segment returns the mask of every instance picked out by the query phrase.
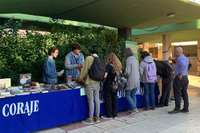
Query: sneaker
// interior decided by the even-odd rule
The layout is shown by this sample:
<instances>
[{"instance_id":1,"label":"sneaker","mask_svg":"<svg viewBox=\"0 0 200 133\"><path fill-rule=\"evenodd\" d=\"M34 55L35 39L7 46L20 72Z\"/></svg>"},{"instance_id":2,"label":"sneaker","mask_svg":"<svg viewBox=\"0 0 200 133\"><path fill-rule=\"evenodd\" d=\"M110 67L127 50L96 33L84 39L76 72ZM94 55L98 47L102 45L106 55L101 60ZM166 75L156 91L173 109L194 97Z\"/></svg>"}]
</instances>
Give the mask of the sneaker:
<instances>
[{"instance_id":1,"label":"sneaker","mask_svg":"<svg viewBox=\"0 0 200 133\"><path fill-rule=\"evenodd\" d=\"M138 113L138 110L136 109L131 111L131 115L136 115L134 114Z\"/></svg>"},{"instance_id":2,"label":"sneaker","mask_svg":"<svg viewBox=\"0 0 200 133\"><path fill-rule=\"evenodd\" d=\"M93 119L90 119L88 118L84 120L81 122L84 124L94 124L94 123Z\"/></svg>"},{"instance_id":3,"label":"sneaker","mask_svg":"<svg viewBox=\"0 0 200 133\"><path fill-rule=\"evenodd\" d=\"M100 122L100 117L95 117L95 121L98 122Z\"/></svg>"},{"instance_id":4,"label":"sneaker","mask_svg":"<svg viewBox=\"0 0 200 133\"><path fill-rule=\"evenodd\" d=\"M112 119L112 117L108 117L105 115L106 116L101 116L102 119Z\"/></svg>"},{"instance_id":5,"label":"sneaker","mask_svg":"<svg viewBox=\"0 0 200 133\"><path fill-rule=\"evenodd\" d=\"M151 107L150 109L155 110L155 107Z\"/></svg>"},{"instance_id":6,"label":"sneaker","mask_svg":"<svg viewBox=\"0 0 200 133\"><path fill-rule=\"evenodd\" d=\"M185 110L183 109L179 111L182 113L189 113L189 110Z\"/></svg>"},{"instance_id":7,"label":"sneaker","mask_svg":"<svg viewBox=\"0 0 200 133\"><path fill-rule=\"evenodd\" d=\"M168 103L167 103L165 104L164 105L164 106L168 106Z\"/></svg>"},{"instance_id":8,"label":"sneaker","mask_svg":"<svg viewBox=\"0 0 200 133\"><path fill-rule=\"evenodd\" d=\"M147 107L145 107L145 110L148 111L150 109Z\"/></svg>"},{"instance_id":9,"label":"sneaker","mask_svg":"<svg viewBox=\"0 0 200 133\"><path fill-rule=\"evenodd\" d=\"M118 117L113 117L113 119L118 119Z\"/></svg>"},{"instance_id":10,"label":"sneaker","mask_svg":"<svg viewBox=\"0 0 200 133\"><path fill-rule=\"evenodd\" d=\"M167 113L172 114L180 113L180 111L174 110Z\"/></svg>"}]
</instances>

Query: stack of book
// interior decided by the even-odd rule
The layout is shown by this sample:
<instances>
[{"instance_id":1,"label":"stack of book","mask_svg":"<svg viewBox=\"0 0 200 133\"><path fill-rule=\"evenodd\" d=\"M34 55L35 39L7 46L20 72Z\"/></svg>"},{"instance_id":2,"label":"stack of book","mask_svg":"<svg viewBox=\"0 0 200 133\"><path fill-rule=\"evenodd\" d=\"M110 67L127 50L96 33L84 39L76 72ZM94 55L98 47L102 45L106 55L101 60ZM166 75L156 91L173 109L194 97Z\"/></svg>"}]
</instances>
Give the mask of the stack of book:
<instances>
[{"instance_id":1,"label":"stack of book","mask_svg":"<svg viewBox=\"0 0 200 133\"><path fill-rule=\"evenodd\" d=\"M9 92L1 92L1 95L7 97L11 97L16 96L14 95Z\"/></svg>"},{"instance_id":2,"label":"stack of book","mask_svg":"<svg viewBox=\"0 0 200 133\"><path fill-rule=\"evenodd\" d=\"M64 86L57 86L56 88L59 90L67 90L68 88Z\"/></svg>"},{"instance_id":3,"label":"stack of book","mask_svg":"<svg viewBox=\"0 0 200 133\"><path fill-rule=\"evenodd\" d=\"M66 85L70 88L74 89L78 89L82 87L84 85L72 82L70 83L66 83Z\"/></svg>"}]
</instances>

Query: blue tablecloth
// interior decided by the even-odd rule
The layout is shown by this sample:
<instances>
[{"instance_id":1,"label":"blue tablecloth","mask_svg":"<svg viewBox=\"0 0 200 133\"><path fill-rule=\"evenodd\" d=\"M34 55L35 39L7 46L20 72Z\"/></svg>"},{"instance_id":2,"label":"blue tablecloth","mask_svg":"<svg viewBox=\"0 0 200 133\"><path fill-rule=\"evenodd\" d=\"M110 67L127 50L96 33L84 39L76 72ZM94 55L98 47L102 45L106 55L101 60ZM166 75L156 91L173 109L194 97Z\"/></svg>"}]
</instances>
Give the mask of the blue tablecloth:
<instances>
[{"instance_id":1,"label":"blue tablecloth","mask_svg":"<svg viewBox=\"0 0 200 133\"><path fill-rule=\"evenodd\" d=\"M71 123L75 121L83 120L89 116L89 109L86 96L80 96L80 89L74 89L76 90L58 91L59 92L45 93L33 94L0 99L0 107L1 111L0 118L0 133L25 133L54 127ZM119 111L124 110L130 109L130 106L126 100L123 92L119 92L118 109ZM140 107L144 106L145 102L144 101L144 96L140 96L140 90L139 88L137 98L137 106ZM156 103L158 103L157 97L159 93L158 85L156 83L155 89L155 93ZM101 108L100 113L101 115L105 114L105 108L103 103L101 103Z\"/></svg>"}]
</instances>

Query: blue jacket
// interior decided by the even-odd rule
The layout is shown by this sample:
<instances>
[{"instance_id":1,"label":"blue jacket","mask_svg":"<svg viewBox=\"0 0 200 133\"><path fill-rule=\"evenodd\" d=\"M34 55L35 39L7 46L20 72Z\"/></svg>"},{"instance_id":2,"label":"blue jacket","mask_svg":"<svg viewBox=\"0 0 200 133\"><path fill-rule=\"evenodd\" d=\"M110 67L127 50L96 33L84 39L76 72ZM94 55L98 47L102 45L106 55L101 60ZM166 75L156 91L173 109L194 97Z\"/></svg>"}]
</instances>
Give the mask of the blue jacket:
<instances>
[{"instance_id":1,"label":"blue jacket","mask_svg":"<svg viewBox=\"0 0 200 133\"><path fill-rule=\"evenodd\" d=\"M57 79L58 73L56 70L55 60L50 58L49 56L45 59L44 63L43 72L43 81L50 84L55 84L57 83Z\"/></svg>"},{"instance_id":2,"label":"blue jacket","mask_svg":"<svg viewBox=\"0 0 200 133\"><path fill-rule=\"evenodd\" d=\"M72 79L76 79L80 73L81 69L80 68L77 74L77 68L78 70L77 66L77 63L80 64L84 65L84 57L82 53L79 54L77 60L77 62L73 53L73 52L71 52L67 54L65 60L66 75L67 76L72 76Z\"/></svg>"}]
</instances>

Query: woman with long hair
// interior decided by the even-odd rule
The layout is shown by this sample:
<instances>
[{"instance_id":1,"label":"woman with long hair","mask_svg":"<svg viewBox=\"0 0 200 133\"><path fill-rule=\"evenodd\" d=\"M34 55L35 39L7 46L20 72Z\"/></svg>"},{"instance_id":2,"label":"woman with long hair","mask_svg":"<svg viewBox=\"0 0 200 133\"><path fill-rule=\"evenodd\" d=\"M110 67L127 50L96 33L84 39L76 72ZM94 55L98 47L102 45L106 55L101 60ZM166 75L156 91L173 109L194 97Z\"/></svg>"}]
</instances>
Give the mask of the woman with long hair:
<instances>
[{"instance_id":1,"label":"woman with long hair","mask_svg":"<svg viewBox=\"0 0 200 133\"><path fill-rule=\"evenodd\" d=\"M106 70L104 78L106 78L106 80L103 87L104 100L105 100L106 115L101 117L104 119L108 119L117 118L118 108L118 103L117 92L112 92L111 87L111 85L114 79L116 72L117 72L121 71L122 67L122 65L120 61L116 55L112 52L110 52L106 54L105 58L106 66Z\"/></svg>"}]
</instances>

